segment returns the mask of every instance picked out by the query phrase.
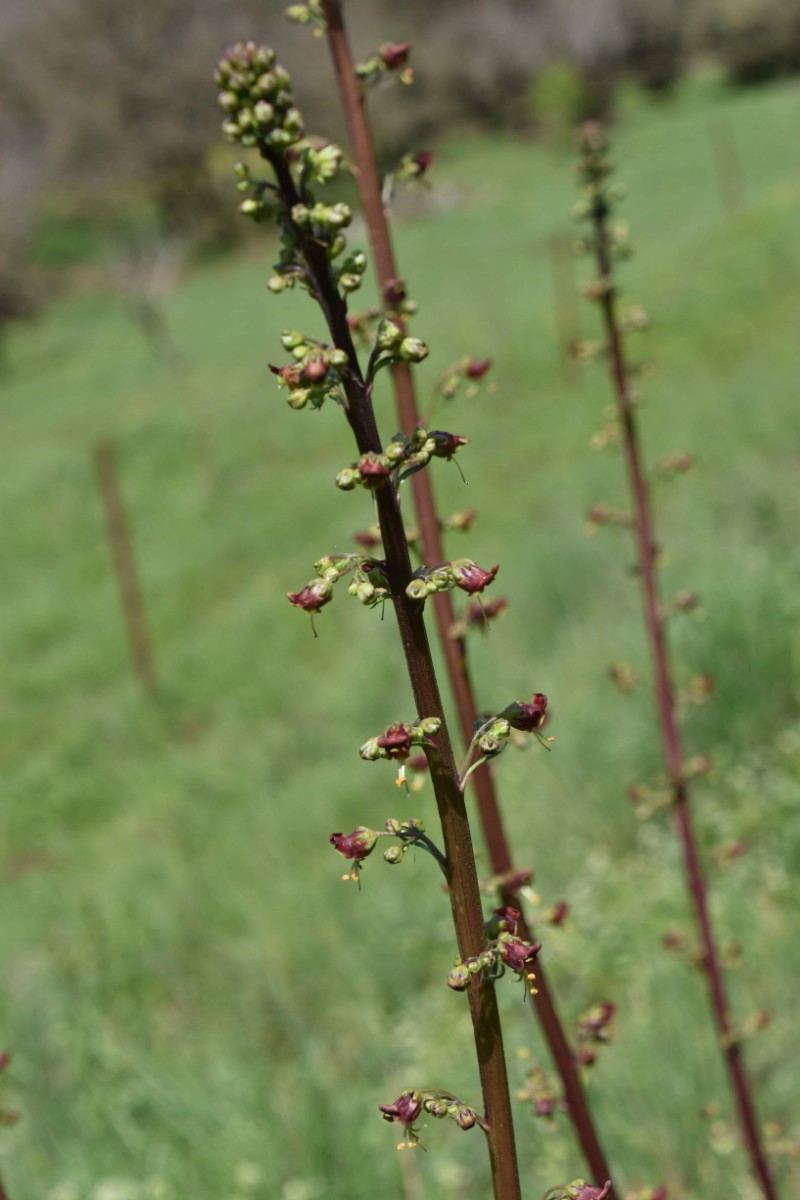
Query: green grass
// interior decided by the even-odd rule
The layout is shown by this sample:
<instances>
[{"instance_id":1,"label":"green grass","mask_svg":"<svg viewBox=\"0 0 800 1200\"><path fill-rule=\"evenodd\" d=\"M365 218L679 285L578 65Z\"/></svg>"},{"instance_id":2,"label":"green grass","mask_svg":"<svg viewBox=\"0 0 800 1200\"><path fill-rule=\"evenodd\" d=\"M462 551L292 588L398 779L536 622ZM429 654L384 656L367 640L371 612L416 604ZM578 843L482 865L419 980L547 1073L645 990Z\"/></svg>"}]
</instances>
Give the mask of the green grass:
<instances>
[{"instance_id":1,"label":"green grass","mask_svg":"<svg viewBox=\"0 0 800 1200\"><path fill-rule=\"evenodd\" d=\"M441 1085L476 1100L466 1007L442 982L453 957L448 911L429 861L406 861L399 872L369 862L362 893L341 883L328 832L414 813L433 819L430 793L403 801L385 764L360 765L355 747L390 720L412 716L393 625L340 596L320 617L318 640L283 596L309 578L311 562L371 521L368 498L336 493L331 477L353 454L339 413L293 414L283 404L265 364L281 360L277 331L316 323L300 299L275 300L264 291L269 245L195 273L167 303L167 320L187 363L176 375L157 362L111 295L64 300L12 340L2 392L4 549L2 752L2 1041L14 1056L3 1093L22 1119L0 1139L0 1168L14 1200L403 1198L395 1134L378 1119L376 1105L415 1083ZM638 825L624 792L660 769L648 686L621 697L606 682L607 664L625 658L648 672L628 543L616 531L585 537L582 514L594 502L626 503L618 456L588 448L610 396L600 370L567 388L558 367L547 241L568 232L574 180L569 155L498 138L450 145L436 167L454 202L397 228L399 259L422 309L416 326L433 348L420 385L462 352L494 355L497 390L440 413L440 423L474 439L462 456L470 489L445 465L436 474L443 509L476 506L481 520L452 550L501 567L497 588L512 601L507 617L473 647L481 703L489 707L543 689L552 699L555 752L506 754L497 770L517 861L534 866L543 903L569 898L574 930L549 933L545 950L567 1023L597 998L618 1004L618 1035L590 1082L596 1116L625 1187L668 1180L674 1197L752 1197L743 1158L699 1113L710 1102L731 1118L700 979L661 950L663 932L689 923L675 843L666 817ZM768 1006L775 1021L748 1049L763 1114L800 1133L792 1055L797 972L800 738L798 723L798 300L800 172L795 146L800 94L789 84L737 96L699 79L669 105L630 104L616 142L637 254L624 272L629 293L655 320L637 349L659 365L643 410L647 455L696 450L700 465L658 497L667 588L699 591L706 619L676 622L673 639L680 680L710 670L718 693L686 718L688 749L714 754L715 774L696 791L704 846L744 837L751 853L712 880L720 936L743 943L743 965L730 979L739 1016ZM92 443L106 434L115 438L156 649L160 698L145 700L132 679L93 472ZM488 1189L480 1137L436 1124L413 1163L430 1197L484 1197ZM564 1121L550 1133L521 1106L517 1120L526 1196L584 1172ZM709 147L709 123L730 119L744 166L747 202L731 213L721 203ZM502 986L514 1088L523 1082L533 1026L518 989ZM778 1164L787 1197L800 1183L797 1161ZM388 392L379 397L384 437L395 431ZM596 334L595 312L581 313L584 336Z\"/></svg>"}]
</instances>

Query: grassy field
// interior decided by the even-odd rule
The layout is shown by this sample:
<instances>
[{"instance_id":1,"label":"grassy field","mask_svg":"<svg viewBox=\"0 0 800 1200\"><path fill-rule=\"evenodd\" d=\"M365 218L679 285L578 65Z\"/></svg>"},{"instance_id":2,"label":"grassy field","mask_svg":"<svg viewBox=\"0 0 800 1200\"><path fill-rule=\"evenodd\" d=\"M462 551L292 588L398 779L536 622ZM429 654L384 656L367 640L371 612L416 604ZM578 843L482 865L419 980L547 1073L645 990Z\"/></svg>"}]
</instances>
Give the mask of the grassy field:
<instances>
[{"instance_id":1,"label":"grassy field","mask_svg":"<svg viewBox=\"0 0 800 1200\"><path fill-rule=\"evenodd\" d=\"M430 791L403 802L388 764L360 765L355 748L391 720L412 716L393 624L339 594L318 620L319 639L283 596L310 578L312 562L372 520L366 495L336 493L331 477L353 457L347 427L333 408L316 415L288 411L267 371L281 327L314 328L301 299L274 300L264 289L271 249L197 271L168 302L167 319L186 362L174 371L155 360L114 296L94 294L63 301L13 339L2 387L3 513L2 883L0 1030L12 1057L3 1096L22 1119L0 1135L0 1170L13 1200L351 1200L486 1197L487 1181L479 1134L429 1127L426 1155L400 1156L375 1107L409 1086L435 1084L476 1099L466 1004L443 985L454 952L447 905L427 861L367 865L363 892L343 883L327 834L394 815L434 816ZM690 925L669 818L639 823L624 793L660 769L637 596L628 570L633 549L618 530L585 536L584 513L593 502L626 503L619 457L589 449L610 397L600 369L567 386L559 366L547 243L569 233L574 181L570 155L497 137L449 145L436 164L440 203L397 227L398 258L421 308L416 327L433 348L419 375L423 389L460 353L494 356L496 393L458 402L439 422L474 439L461 457L470 487L443 463L435 481L444 510L475 506L481 519L452 549L501 568L496 589L510 599L509 613L473 650L481 702L489 708L543 689L552 699L555 752L508 753L498 764L499 785L519 863L533 865L543 905L568 898L574 928L549 932L545 952L568 1026L595 999L618 1005L618 1034L591 1078L591 1098L619 1179L629 1188L668 1181L672 1198L752 1198L698 977L660 947L665 931ZM698 468L658 494L667 588L697 590L704 619L682 618L672 631L681 682L710 671L718 684L711 702L686 714L688 748L714 756L714 774L696 790L704 847L742 838L750 853L711 878L720 935L742 942L743 963L730 980L739 1017L767 1007L775 1018L748 1050L763 1117L800 1136L795 1049L800 855L798 368L800 167L796 84L735 95L699 78L669 104L628 103L615 146L637 253L624 272L630 299L644 304L655 323L635 348L658 365L643 412L647 456L692 449ZM156 648L159 697L143 698L130 669L93 470L92 445L102 435L115 439ZM585 1171L563 1118L550 1130L520 1104L517 1129L528 1197ZM541 1050L519 988L501 989L515 1089ZM746 187L741 205L725 206L715 175L709 130L724 120L735 133ZM641 667L646 680L628 697L614 691L605 674L616 659ZM798 1159L776 1159L787 1197L800 1188ZM380 399L384 438L395 432L388 391ZM582 335L596 336L596 313L585 306Z\"/></svg>"}]
</instances>

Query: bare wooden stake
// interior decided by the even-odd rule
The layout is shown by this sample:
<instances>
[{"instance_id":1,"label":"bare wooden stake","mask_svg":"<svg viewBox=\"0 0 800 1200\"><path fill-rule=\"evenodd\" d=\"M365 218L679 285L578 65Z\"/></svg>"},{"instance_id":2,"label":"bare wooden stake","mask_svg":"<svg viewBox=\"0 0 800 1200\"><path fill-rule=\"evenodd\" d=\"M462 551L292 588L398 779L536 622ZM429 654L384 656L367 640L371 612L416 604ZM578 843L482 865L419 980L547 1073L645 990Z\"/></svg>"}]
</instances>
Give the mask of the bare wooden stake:
<instances>
[{"instance_id":1,"label":"bare wooden stake","mask_svg":"<svg viewBox=\"0 0 800 1200\"><path fill-rule=\"evenodd\" d=\"M563 382L571 386L577 382L580 373L574 354L574 348L580 337L580 308L577 283L569 238L562 235L554 235L548 241L554 308Z\"/></svg>"},{"instance_id":2,"label":"bare wooden stake","mask_svg":"<svg viewBox=\"0 0 800 1200\"><path fill-rule=\"evenodd\" d=\"M156 678L153 651L141 589L139 583L130 531L119 481L116 449L110 440L104 439L96 443L94 453L98 481L104 509L109 547L119 590L134 670L143 688L150 693L156 689Z\"/></svg>"},{"instance_id":3,"label":"bare wooden stake","mask_svg":"<svg viewBox=\"0 0 800 1200\"><path fill-rule=\"evenodd\" d=\"M730 213L745 202L746 193L743 168L733 125L730 117L721 117L709 124L708 132L718 187L723 206Z\"/></svg>"}]
</instances>

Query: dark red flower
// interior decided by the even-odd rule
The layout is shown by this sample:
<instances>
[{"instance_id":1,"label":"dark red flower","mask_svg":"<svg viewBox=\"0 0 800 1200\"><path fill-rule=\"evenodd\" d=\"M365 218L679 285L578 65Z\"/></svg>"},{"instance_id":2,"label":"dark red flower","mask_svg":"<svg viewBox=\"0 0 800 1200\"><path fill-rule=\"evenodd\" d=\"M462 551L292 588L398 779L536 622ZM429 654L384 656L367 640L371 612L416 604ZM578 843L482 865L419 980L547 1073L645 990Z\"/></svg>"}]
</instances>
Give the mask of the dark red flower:
<instances>
[{"instance_id":1,"label":"dark red flower","mask_svg":"<svg viewBox=\"0 0 800 1200\"><path fill-rule=\"evenodd\" d=\"M526 963L535 958L541 947L540 943L530 944L519 938L509 936L498 942L498 950L504 963L517 973L522 974Z\"/></svg>"},{"instance_id":2,"label":"dark red flower","mask_svg":"<svg viewBox=\"0 0 800 1200\"><path fill-rule=\"evenodd\" d=\"M466 612L467 621L470 626L483 625L488 621L502 613L508 607L508 600L502 596L484 603L476 601L468 605Z\"/></svg>"},{"instance_id":3,"label":"dark red flower","mask_svg":"<svg viewBox=\"0 0 800 1200\"><path fill-rule=\"evenodd\" d=\"M549 924L556 926L560 926L565 920L569 912L569 905L564 901L560 901L551 907L546 914L546 918Z\"/></svg>"},{"instance_id":4,"label":"dark red flower","mask_svg":"<svg viewBox=\"0 0 800 1200\"><path fill-rule=\"evenodd\" d=\"M312 581L298 592L290 592L286 594L291 604L299 608L312 612L318 611L332 599L332 584L327 580L320 578Z\"/></svg>"},{"instance_id":5,"label":"dark red flower","mask_svg":"<svg viewBox=\"0 0 800 1200\"><path fill-rule=\"evenodd\" d=\"M359 461L358 468L359 474L369 487L377 486L390 475L390 466L378 456L373 454L367 454Z\"/></svg>"},{"instance_id":6,"label":"dark red flower","mask_svg":"<svg viewBox=\"0 0 800 1200\"><path fill-rule=\"evenodd\" d=\"M464 558L452 564L452 570L458 587L471 595L480 594L494 579L499 569L499 565L495 565L491 570L485 571L472 561Z\"/></svg>"},{"instance_id":7,"label":"dark red flower","mask_svg":"<svg viewBox=\"0 0 800 1200\"><path fill-rule=\"evenodd\" d=\"M570 1196L575 1200L602 1200L609 1195L611 1187L611 1181L607 1181L602 1188L587 1184L583 1181L577 1181L572 1186L570 1190Z\"/></svg>"},{"instance_id":8,"label":"dark red flower","mask_svg":"<svg viewBox=\"0 0 800 1200\"><path fill-rule=\"evenodd\" d=\"M380 534L370 530L366 530L355 533L354 538L356 543L367 549L371 549L381 545L382 541Z\"/></svg>"},{"instance_id":9,"label":"dark red flower","mask_svg":"<svg viewBox=\"0 0 800 1200\"><path fill-rule=\"evenodd\" d=\"M398 43L392 43L388 42L381 45L378 52L381 60L386 68L390 70L400 69L405 66L408 60L413 44L412 42Z\"/></svg>"},{"instance_id":10,"label":"dark red flower","mask_svg":"<svg viewBox=\"0 0 800 1200\"><path fill-rule=\"evenodd\" d=\"M428 760L425 754L421 753L410 758L407 765L412 771L421 772L427 771L429 768Z\"/></svg>"},{"instance_id":11,"label":"dark red flower","mask_svg":"<svg viewBox=\"0 0 800 1200\"><path fill-rule=\"evenodd\" d=\"M379 1105L379 1110L382 1114L384 1119L390 1122L399 1122L409 1129L419 1116L422 1109L422 1102L412 1090L401 1094L393 1104L385 1105Z\"/></svg>"},{"instance_id":12,"label":"dark red flower","mask_svg":"<svg viewBox=\"0 0 800 1200\"><path fill-rule=\"evenodd\" d=\"M412 736L410 727L402 723L389 725L384 734L376 738L378 747L386 751L386 757L390 759L408 759L412 745Z\"/></svg>"},{"instance_id":13,"label":"dark red flower","mask_svg":"<svg viewBox=\"0 0 800 1200\"><path fill-rule=\"evenodd\" d=\"M446 431L436 430L429 432L428 437L435 441L434 456L450 460L461 446L469 443L470 439L464 436L454 434Z\"/></svg>"},{"instance_id":14,"label":"dark red flower","mask_svg":"<svg viewBox=\"0 0 800 1200\"><path fill-rule=\"evenodd\" d=\"M270 371L278 377L291 388L299 387L302 383L301 370L295 365L287 365L282 367L278 367L272 364L268 364Z\"/></svg>"},{"instance_id":15,"label":"dark red flower","mask_svg":"<svg viewBox=\"0 0 800 1200\"><path fill-rule=\"evenodd\" d=\"M386 306L390 309L394 309L404 301L407 297L407 290L405 280L398 278L394 278L387 281L383 289L383 293Z\"/></svg>"},{"instance_id":16,"label":"dark red flower","mask_svg":"<svg viewBox=\"0 0 800 1200\"><path fill-rule=\"evenodd\" d=\"M425 151L420 151L415 155L413 160L416 167L418 176L424 175L432 164L434 157L432 153Z\"/></svg>"},{"instance_id":17,"label":"dark red flower","mask_svg":"<svg viewBox=\"0 0 800 1200\"><path fill-rule=\"evenodd\" d=\"M594 1006L581 1018L580 1025L585 1034L598 1041L605 1041L609 1039L609 1026L614 1016L615 1006L607 1001Z\"/></svg>"},{"instance_id":18,"label":"dark red flower","mask_svg":"<svg viewBox=\"0 0 800 1200\"><path fill-rule=\"evenodd\" d=\"M314 356L307 359L302 368L302 374L306 381L310 383L319 383L328 375L328 364L322 356Z\"/></svg>"},{"instance_id":19,"label":"dark red flower","mask_svg":"<svg viewBox=\"0 0 800 1200\"><path fill-rule=\"evenodd\" d=\"M475 380L482 378L490 369L493 361L490 357L485 359L469 359L464 368L465 375L469 378Z\"/></svg>"},{"instance_id":20,"label":"dark red flower","mask_svg":"<svg viewBox=\"0 0 800 1200\"><path fill-rule=\"evenodd\" d=\"M330 843L339 854L346 859L351 860L361 861L369 855L375 847L377 839L375 832L367 827L358 827L350 834L332 833L329 838Z\"/></svg>"},{"instance_id":21,"label":"dark red flower","mask_svg":"<svg viewBox=\"0 0 800 1200\"><path fill-rule=\"evenodd\" d=\"M503 929L512 934L516 933L517 924L521 915L519 910L510 906L503 906L495 910L493 915L497 919L501 932Z\"/></svg>"},{"instance_id":22,"label":"dark red flower","mask_svg":"<svg viewBox=\"0 0 800 1200\"><path fill-rule=\"evenodd\" d=\"M506 719L513 728L526 732L530 732L541 727L546 717L547 701L546 695L539 693L533 694L529 703L516 701L509 705L497 715Z\"/></svg>"}]
</instances>

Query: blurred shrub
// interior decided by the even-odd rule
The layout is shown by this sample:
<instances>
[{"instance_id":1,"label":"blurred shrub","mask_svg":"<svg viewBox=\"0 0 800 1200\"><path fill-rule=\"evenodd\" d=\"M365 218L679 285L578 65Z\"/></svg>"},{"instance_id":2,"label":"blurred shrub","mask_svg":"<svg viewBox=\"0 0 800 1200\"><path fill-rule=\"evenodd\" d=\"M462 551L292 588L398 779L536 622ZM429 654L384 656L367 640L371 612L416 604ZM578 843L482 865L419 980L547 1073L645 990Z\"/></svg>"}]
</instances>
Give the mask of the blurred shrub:
<instances>
[{"instance_id":1,"label":"blurred shrub","mask_svg":"<svg viewBox=\"0 0 800 1200\"><path fill-rule=\"evenodd\" d=\"M564 141L570 138L576 125L593 114L594 96L589 83L579 68L566 61L557 61L545 67L535 78L528 94L530 109L538 130L548 139L554 141Z\"/></svg>"},{"instance_id":2,"label":"blurred shrub","mask_svg":"<svg viewBox=\"0 0 800 1200\"><path fill-rule=\"evenodd\" d=\"M709 50L720 60L732 82L744 85L761 83L780 76L800 71L800 5L794 0L739 0L723 4L719 0L711 6L702 24L701 38Z\"/></svg>"}]
</instances>

